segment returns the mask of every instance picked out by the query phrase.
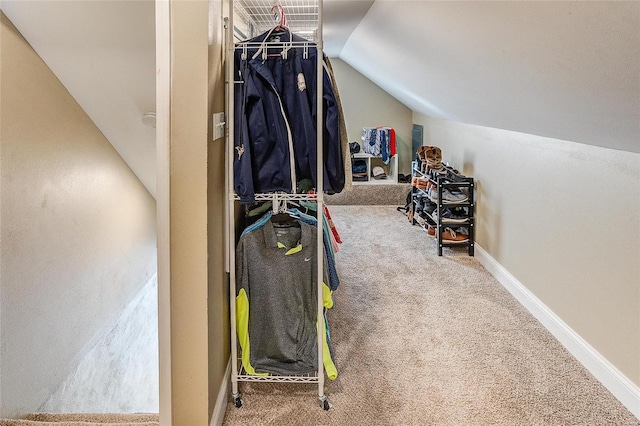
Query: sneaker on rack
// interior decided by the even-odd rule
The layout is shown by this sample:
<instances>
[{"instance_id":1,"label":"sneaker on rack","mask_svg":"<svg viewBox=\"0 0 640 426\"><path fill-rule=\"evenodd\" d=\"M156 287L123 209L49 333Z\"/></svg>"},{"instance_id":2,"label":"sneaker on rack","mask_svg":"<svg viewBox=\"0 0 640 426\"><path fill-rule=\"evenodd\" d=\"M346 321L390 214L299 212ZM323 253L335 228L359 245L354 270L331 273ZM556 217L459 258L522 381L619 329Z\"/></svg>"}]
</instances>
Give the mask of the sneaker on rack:
<instances>
[{"instance_id":1,"label":"sneaker on rack","mask_svg":"<svg viewBox=\"0 0 640 426\"><path fill-rule=\"evenodd\" d=\"M463 243L469 241L469 236L466 234L460 232L456 233L453 229L448 227L445 230L442 235L442 241L450 243Z\"/></svg>"},{"instance_id":2,"label":"sneaker on rack","mask_svg":"<svg viewBox=\"0 0 640 426\"><path fill-rule=\"evenodd\" d=\"M443 223L447 222L448 223L462 223L467 222L468 218L464 216L456 214L447 208L443 210L441 219ZM437 221L438 220L437 209L435 209L431 214L432 218Z\"/></svg>"},{"instance_id":3,"label":"sneaker on rack","mask_svg":"<svg viewBox=\"0 0 640 426\"><path fill-rule=\"evenodd\" d=\"M462 193L457 191L452 192L445 188L442 192L443 194L443 203L450 203L448 204L457 203L461 203L468 200L468 197ZM438 192L436 188L431 188L427 193L428 197L434 202L438 203Z\"/></svg>"},{"instance_id":4,"label":"sneaker on rack","mask_svg":"<svg viewBox=\"0 0 640 426\"><path fill-rule=\"evenodd\" d=\"M431 215L434 210L436 210L437 206L437 205L427 198L423 198L423 211Z\"/></svg>"},{"instance_id":5,"label":"sneaker on rack","mask_svg":"<svg viewBox=\"0 0 640 426\"><path fill-rule=\"evenodd\" d=\"M443 193L443 197L444 203L460 203L464 202L468 200L468 196L467 196L461 192L457 191L451 191L447 189Z\"/></svg>"}]
</instances>

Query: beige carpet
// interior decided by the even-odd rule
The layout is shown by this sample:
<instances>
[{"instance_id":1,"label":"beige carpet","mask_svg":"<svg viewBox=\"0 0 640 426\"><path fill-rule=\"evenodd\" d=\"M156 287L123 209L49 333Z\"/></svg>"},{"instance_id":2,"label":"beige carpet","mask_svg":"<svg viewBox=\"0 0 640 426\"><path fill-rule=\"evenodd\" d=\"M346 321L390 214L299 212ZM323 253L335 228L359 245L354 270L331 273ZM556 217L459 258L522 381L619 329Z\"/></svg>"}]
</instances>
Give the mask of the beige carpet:
<instances>
[{"instance_id":1,"label":"beige carpet","mask_svg":"<svg viewBox=\"0 0 640 426\"><path fill-rule=\"evenodd\" d=\"M327 205L397 205L395 206L405 205L407 193L411 190L411 185L407 183L399 183L397 184L379 184L353 185L351 190L331 195L325 195L325 201Z\"/></svg>"},{"instance_id":2,"label":"beige carpet","mask_svg":"<svg viewBox=\"0 0 640 426\"><path fill-rule=\"evenodd\" d=\"M417 227L413 227L393 206L331 206L331 212L344 241L336 260L342 283L334 296L335 306L328 314L339 377L326 385L326 393L334 407L328 411L321 410L317 402L317 386L294 384L239 383L245 405L239 410L229 403L224 425L630 425L640 425L639 421L627 410L584 368L487 272L463 250L445 250L445 256L438 258L434 241Z\"/></svg>"},{"instance_id":3,"label":"beige carpet","mask_svg":"<svg viewBox=\"0 0 640 426\"><path fill-rule=\"evenodd\" d=\"M23 419L17 420L4 420L0 419L0 426L159 426L159 418L158 414L96 414L92 413L72 414L35 413L27 416Z\"/></svg>"}]
</instances>

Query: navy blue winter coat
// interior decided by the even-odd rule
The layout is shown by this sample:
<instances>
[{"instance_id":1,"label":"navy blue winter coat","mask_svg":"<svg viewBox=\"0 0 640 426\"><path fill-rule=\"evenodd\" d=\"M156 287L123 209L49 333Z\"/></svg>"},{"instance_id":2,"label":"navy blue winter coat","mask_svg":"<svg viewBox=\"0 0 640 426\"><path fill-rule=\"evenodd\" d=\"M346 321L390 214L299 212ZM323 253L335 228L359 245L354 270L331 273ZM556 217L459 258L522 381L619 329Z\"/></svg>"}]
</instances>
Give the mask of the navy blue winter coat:
<instances>
[{"instance_id":1,"label":"navy blue winter coat","mask_svg":"<svg viewBox=\"0 0 640 426\"><path fill-rule=\"evenodd\" d=\"M280 191L295 192L297 182L309 177L316 185L316 116L317 112L316 89L317 72L316 66L317 48L309 42L308 58L303 57L306 51L298 44L287 51L286 58L281 55L283 48L281 44L276 47L269 47L265 58L254 43L264 41L267 36L270 40L282 43L307 41L288 32L269 35L268 32L243 43L252 43L244 50L241 43L235 50L235 73L234 188L243 203L253 203L255 194ZM338 107L329 76L324 69L323 76L323 110L324 192L340 192L344 186L345 178L341 147Z\"/></svg>"}]
</instances>

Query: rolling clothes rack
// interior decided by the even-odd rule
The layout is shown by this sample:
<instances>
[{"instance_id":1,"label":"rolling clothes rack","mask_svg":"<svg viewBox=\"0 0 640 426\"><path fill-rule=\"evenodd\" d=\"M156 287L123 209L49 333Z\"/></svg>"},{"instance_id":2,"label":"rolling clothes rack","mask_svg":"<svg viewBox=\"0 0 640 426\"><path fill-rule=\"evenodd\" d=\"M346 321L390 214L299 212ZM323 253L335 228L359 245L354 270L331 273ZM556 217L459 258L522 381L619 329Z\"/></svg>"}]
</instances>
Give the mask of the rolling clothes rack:
<instances>
[{"instance_id":1,"label":"rolling clothes rack","mask_svg":"<svg viewBox=\"0 0 640 426\"><path fill-rule=\"evenodd\" d=\"M323 281L323 244L322 217L318 216L318 228L316 245L317 265L317 359L318 363L316 373L305 375L273 375L263 376L249 375L239 366L236 321L236 272L235 255L236 247L235 224L236 203L239 198L234 191L234 138L235 120L234 113L235 81L234 58L237 46L234 40L236 29L234 25L234 16L237 2L242 6L242 0L229 0L229 16L226 23L226 76L228 129L226 140L226 185L228 192L228 197L226 213L227 265L230 281L231 372L232 396L236 407L240 408L243 404L238 384L245 381L307 383L318 383L318 399L321 407L328 411L331 407L324 391L323 341L325 328L322 285ZM318 213L321 216L323 209L323 165L323 125L322 102L323 98L322 33L322 0L317 0L317 15L316 42L307 44L316 48L316 99L317 103L316 126L316 194L268 193L256 193L254 197L256 201L272 201L272 206L279 206L281 201L297 200L316 201ZM277 2L271 9L277 19L277 27L283 26L287 23L283 6ZM297 43L270 43L268 48L281 47L285 49L307 47L305 43ZM295 192L295 181L292 181L292 192ZM252 4L261 3L252 0Z\"/></svg>"}]
</instances>

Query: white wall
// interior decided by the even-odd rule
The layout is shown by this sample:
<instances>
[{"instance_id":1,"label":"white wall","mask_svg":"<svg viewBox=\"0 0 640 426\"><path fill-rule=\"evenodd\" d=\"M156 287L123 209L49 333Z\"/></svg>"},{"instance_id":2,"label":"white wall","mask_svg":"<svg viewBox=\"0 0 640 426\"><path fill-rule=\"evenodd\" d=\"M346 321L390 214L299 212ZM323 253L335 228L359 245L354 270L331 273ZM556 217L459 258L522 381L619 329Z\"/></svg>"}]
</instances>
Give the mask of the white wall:
<instances>
[{"instance_id":1,"label":"white wall","mask_svg":"<svg viewBox=\"0 0 640 426\"><path fill-rule=\"evenodd\" d=\"M2 15L1 38L1 168L0 199L2 220L1 227L0 266L2 273L0 304L0 388L0 416L10 417L35 411L78 363L99 330L114 319L139 290L154 274L156 269L155 202L148 192L60 82L6 18Z\"/></svg>"},{"instance_id":2,"label":"white wall","mask_svg":"<svg viewBox=\"0 0 640 426\"><path fill-rule=\"evenodd\" d=\"M477 243L633 383L640 384L640 154L633 153L507 131L452 122L415 114L414 121L425 126L425 144L442 147L443 159L477 180Z\"/></svg>"},{"instance_id":3,"label":"white wall","mask_svg":"<svg viewBox=\"0 0 640 426\"><path fill-rule=\"evenodd\" d=\"M107 325L97 342L89 351L74 371L69 375L37 411L46 413L159 413L158 342L158 329L157 325L158 313L157 280L154 276L127 306L114 323Z\"/></svg>"},{"instance_id":4,"label":"white wall","mask_svg":"<svg viewBox=\"0 0 640 426\"><path fill-rule=\"evenodd\" d=\"M409 174L411 170L411 161L413 156L411 143L412 127L412 111L403 104L383 90L377 85L340 59L336 58L331 60L343 107L348 135L350 142L355 141L361 143L362 127L388 126L394 128L396 132L397 146L400 173Z\"/></svg>"}]
</instances>

